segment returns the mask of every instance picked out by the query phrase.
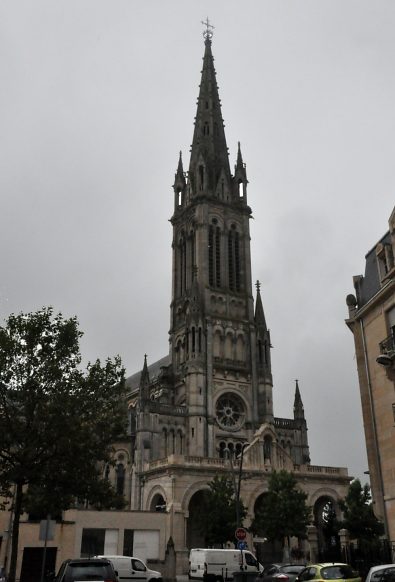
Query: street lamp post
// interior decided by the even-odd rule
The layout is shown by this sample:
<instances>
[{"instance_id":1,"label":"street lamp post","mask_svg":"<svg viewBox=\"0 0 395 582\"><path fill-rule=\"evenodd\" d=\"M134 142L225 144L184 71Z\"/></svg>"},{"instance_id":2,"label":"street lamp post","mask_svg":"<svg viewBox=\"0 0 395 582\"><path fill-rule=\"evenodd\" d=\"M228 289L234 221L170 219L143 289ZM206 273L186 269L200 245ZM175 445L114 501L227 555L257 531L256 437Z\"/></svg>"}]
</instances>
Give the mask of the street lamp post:
<instances>
[{"instance_id":1,"label":"street lamp post","mask_svg":"<svg viewBox=\"0 0 395 582\"><path fill-rule=\"evenodd\" d=\"M240 459L238 474L236 479L233 460L232 451L228 448L225 449L228 458L230 463L235 497L236 521L236 528L240 528L240 504L241 484L243 464L244 453L247 447L251 445L248 443L244 443L240 453L236 459Z\"/></svg>"}]
</instances>

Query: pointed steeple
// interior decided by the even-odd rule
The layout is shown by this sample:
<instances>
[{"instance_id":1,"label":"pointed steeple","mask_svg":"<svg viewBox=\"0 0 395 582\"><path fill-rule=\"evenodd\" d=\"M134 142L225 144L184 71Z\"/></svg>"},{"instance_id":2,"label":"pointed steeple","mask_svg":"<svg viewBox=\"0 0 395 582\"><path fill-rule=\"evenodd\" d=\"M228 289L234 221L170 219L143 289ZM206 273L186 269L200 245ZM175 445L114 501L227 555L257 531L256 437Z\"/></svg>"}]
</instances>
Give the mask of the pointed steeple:
<instances>
[{"instance_id":1,"label":"pointed steeple","mask_svg":"<svg viewBox=\"0 0 395 582\"><path fill-rule=\"evenodd\" d=\"M262 301L260 291L260 283L258 280L256 283L257 293L256 298L255 317L255 321L256 323L261 329L266 331L267 329L264 313Z\"/></svg>"},{"instance_id":2,"label":"pointed steeple","mask_svg":"<svg viewBox=\"0 0 395 582\"><path fill-rule=\"evenodd\" d=\"M235 196L239 201L242 200L246 203L247 201L247 186L248 182L247 177L245 164L244 164L241 152L240 142L238 142L238 149L237 160L235 166L234 180L235 188Z\"/></svg>"},{"instance_id":3,"label":"pointed steeple","mask_svg":"<svg viewBox=\"0 0 395 582\"><path fill-rule=\"evenodd\" d=\"M241 152L240 141L238 143L238 149L237 160L235 168L235 171L239 170L243 170L244 168L243 160Z\"/></svg>"},{"instance_id":4,"label":"pointed steeple","mask_svg":"<svg viewBox=\"0 0 395 582\"><path fill-rule=\"evenodd\" d=\"M182 153L180 150L179 154L179 158L177 170L175 176L175 181L174 186L177 184L182 184L184 187L186 182L183 167L182 157Z\"/></svg>"},{"instance_id":5,"label":"pointed steeple","mask_svg":"<svg viewBox=\"0 0 395 582\"><path fill-rule=\"evenodd\" d=\"M192 195L214 195L220 175L230 184L231 177L228 154L223 121L214 65L214 60L211 49L211 34L205 34L205 51L203 59L203 64L193 139L191 149L189 172L192 189Z\"/></svg>"},{"instance_id":6,"label":"pointed steeple","mask_svg":"<svg viewBox=\"0 0 395 582\"><path fill-rule=\"evenodd\" d=\"M182 153L180 150L179 157L178 166L175 175L175 180L173 185L174 193L174 210L175 212L183 206L185 202L186 183L182 160Z\"/></svg>"},{"instance_id":7,"label":"pointed steeple","mask_svg":"<svg viewBox=\"0 0 395 582\"><path fill-rule=\"evenodd\" d=\"M257 345L257 358L258 370L262 373L271 376L271 358L270 351L271 347L270 332L267 328L263 307L260 291L260 281L256 282L257 293L256 297L255 318Z\"/></svg>"},{"instance_id":8,"label":"pointed steeple","mask_svg":"<svg viewBox=\"0 0 395 582\"><path fill-rule=\"evenodd\" d=\"M149 387L150 383L148 367L147 362L147 356L145 353L144 358L144 363L140 379L140 397L144 400L148 400L149 398Z\"/></svg>"},{"instance_id":9,"label":"pointed steeple","mask_svg":"<svg viewBox=\"0 0 395 582\"><path fill-rule=\"evenodd\" d=\"M300 393L298 382L297 378L295 381L296 386L295 387L294 409L294 419L297 420L304 420L305 418L304 413L304 409Z\"/></svg>"}]
</instances>

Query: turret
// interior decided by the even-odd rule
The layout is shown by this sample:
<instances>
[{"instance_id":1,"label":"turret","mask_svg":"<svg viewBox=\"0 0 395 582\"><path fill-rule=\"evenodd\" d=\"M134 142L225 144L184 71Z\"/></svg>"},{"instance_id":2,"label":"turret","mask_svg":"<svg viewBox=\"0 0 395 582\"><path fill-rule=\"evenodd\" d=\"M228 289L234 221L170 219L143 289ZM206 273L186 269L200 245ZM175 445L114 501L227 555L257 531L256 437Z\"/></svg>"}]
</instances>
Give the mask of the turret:
<instances>
[{"instance_id":1,"label":"turret","mask_svg":"<svg viewBox=\"0 0 395 582\"><path fill-rule=\"evenodd\" d=\"M180 150L179 157L178 166L175 175L175 180L173 185L174 193L174 211L175 211L185 205L186 183L185 176L183 168L182 156L182 152Z\"/></svg>"},{"instance_id":2,"label":"turret","mask_svg":"<svg viewBox=\"0 0 395 582\"><path fill-rule=\"evenodd\" d=\"M235 165L234 182L234 194L235 198L242 202L247 203L247 185L248 183L246 171L246 166L243 160L241 152L240 142L238 142L238 148L237 161Z\"/></svg>"},{"instance_id":3,"label":"turret","mask_svg":"<svg viewBox=\"0 0 395 582\"><path fill-rule=\"evenodd\" d=\"M257 345L257 362L259 374L262 375L262 374L271 376L271 359L270 348L271 350L270 332L267 327L263 307L260 291L260 281L256 282L257 293L256 297L255 318Z\"/></svg>"},{"instance_id":4,"label":"turret","mask_svg":"<svg viewBox=\"0 0 395 582\"><path fill-rule=\"evenodd\" d=\"M294 408L294 419L297 420L305 420L304 409L300 393L298 382L298 380L295 380L296 385L295 387Z\"/></svg>"},{"instance_id":5,"label":"turret","mask_svg":"<svg viewBox=\"0 0 395 582\"><path fill-rule=\"evenodd\" d=\"M150 396L149 392L150 384L149 373L147 363L147 356L145 353L144 357L144 361L143 368L141 373L139 389L140 401L142 403L148 400Z\"/></svg>"}]
</instances>

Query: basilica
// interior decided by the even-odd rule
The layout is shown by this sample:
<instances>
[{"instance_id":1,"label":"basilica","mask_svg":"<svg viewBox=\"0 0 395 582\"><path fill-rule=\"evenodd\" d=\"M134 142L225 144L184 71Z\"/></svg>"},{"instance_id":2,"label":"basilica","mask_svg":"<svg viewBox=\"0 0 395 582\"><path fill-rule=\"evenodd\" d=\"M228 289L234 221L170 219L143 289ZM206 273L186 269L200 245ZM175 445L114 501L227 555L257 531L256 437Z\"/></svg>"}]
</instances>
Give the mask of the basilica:
<instances>
[{"instance_id":1,"label":"basilica","mask_svg":"<svg viewBox=\"0 0 395 582\"><path fill-rule=\"evenodd\" d=\"M274 413L270 334L266 321L258 281L255 294L252 281L249 221L252 211L249 205L247 172L239 142L236 162L232 171L230 164L212 51L212 33L208 24L204 37L204 56L189 164L186 169L180 154L174 181L174 209L172 217L172 285L170 339L169 353L149 366L145 357L142 371L127 378L131 441L130 450L121 453L128 461L129 474L128 493L131 509L147 511L164 511L168 514L169 531L179 552L203 544L202 538L194 523L194 518L200 507L199 498L215 475L228 474L243 462L241 497L248 510L247 523L251 521L267 486L267 476L274 470L285 469L294 473L314 508L317 525L329 504L336 512L338 499L345 495L350 479L345 468L315 466L311 464L306 420L299 387L296 381L293 418L277 418Z\"/></svg>"}]
</instances>

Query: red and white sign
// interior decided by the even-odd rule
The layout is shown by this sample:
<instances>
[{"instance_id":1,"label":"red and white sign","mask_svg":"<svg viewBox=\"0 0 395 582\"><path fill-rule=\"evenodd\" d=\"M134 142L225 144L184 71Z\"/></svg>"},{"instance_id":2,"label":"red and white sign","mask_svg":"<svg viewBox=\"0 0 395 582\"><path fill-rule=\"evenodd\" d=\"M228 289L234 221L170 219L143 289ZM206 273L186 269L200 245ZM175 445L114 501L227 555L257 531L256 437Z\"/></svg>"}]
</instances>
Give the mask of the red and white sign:
<instances>
[{"instance_id":1,"label":"red and white sign","mask_svg":"<svg viewBox=\"0 0 395 582\"><path fill-rule=\"evenodd\" d=\"M247 535L247 531L244 528L240 527L235 530L235 538L239 541L243 541L245 540Z\"/></svg>"}]
</instances>

